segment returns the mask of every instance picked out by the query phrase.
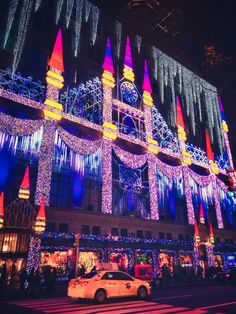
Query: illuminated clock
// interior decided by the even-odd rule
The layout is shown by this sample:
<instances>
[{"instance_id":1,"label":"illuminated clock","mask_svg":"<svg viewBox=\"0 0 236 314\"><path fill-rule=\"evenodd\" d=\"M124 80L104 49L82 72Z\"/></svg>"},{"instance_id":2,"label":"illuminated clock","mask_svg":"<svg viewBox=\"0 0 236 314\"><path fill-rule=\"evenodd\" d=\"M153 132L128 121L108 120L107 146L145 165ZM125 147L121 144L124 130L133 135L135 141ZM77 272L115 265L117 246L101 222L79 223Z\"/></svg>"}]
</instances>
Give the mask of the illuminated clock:
<instances>
[{"instance_id":1,"label":"illuminated clock","mask_svg":"<svg viewBox=\"0 0 236 314\"><path fill-rule=\"evenodd\" d=\"M121 93L123 100L129 104L135 104L138 99L138 93L134 85L131 83L127 81L123 82L122 82L120 86Z\"/></svg>"}]
</instances>

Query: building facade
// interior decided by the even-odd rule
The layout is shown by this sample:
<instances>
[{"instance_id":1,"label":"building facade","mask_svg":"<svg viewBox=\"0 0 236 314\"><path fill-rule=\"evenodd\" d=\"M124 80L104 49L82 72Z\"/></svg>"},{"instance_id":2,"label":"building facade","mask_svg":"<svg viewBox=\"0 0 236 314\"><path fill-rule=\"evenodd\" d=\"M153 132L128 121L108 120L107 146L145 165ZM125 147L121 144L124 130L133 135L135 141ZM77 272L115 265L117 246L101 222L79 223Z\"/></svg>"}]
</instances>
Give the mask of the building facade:
<instances>
[{"instance_id":1,"label":"building facade","mask_svg":"<svg viewBox=\"0 0 236 314\"><path fill-rule=\"evenodd\" d=\"M18 270L22 268L56 266L63 279L79 265L84 265L88 272L98 262L116 262L127 271L137 264L152 264L154 274L165 264L171 273L175 265L207 268L216 265L226 268L236 265L236 236L235 227L236 219L235 196L230 194L226 182L230 179L235 185L235 174L227 132L228 128L225 117L222 102L217 93L217 89L153 45L141 52L141 36L121 36L121 23L115 22L114 33L107 36L99 34L99 9L88 1L78 1L70 8L61 2L62 7L55 6L55 25L50 26L57 31L52 44L45 50L49 52L43 60L44 67L38 70L46 76L43 82L24 75L24 66L27 72L37 73L37 57L27 46L27 19L39 19L45 7L39 1L31 2L19 9L19 20L14 20L14 11L10 5L4 33L1 57L8 66L0 70L0 169L1 173L0 232L0 263L7 262L9 269L14 262ZM77 67L70 73L71 68L66 61L68 54L68 32L73 35L73 62L80 58L85 62L87 57L82 42L81 27L90 29L91 60L81 66L87 69L88 76L78 82ZM96 42L103 43L102 63L93 64L93 56L96 62ZM31 36L38 45L39 35L32 31ZM24 13L27 17L23 27L21 19ZM27 58L28 54L34 61L34 67ZM18 72L18 67L22 67L22 73ZM18 22L19 30L14 30ZM13 55L10 44L14 46Z\"/></svg>"}]
</instances>

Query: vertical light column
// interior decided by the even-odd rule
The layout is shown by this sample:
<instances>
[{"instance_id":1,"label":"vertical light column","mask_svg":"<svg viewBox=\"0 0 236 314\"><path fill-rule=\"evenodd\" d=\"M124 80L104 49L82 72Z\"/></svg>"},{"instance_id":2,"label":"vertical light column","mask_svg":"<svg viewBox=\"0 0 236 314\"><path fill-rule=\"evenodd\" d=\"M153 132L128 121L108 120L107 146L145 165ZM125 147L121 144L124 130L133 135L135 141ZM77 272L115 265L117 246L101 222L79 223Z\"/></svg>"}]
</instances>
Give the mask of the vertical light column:
<instances>
[{"instance_id":1,"label":"vertical light column","mask_svg":"<svg viewBox=\"0 0 236 314\"><path fill-rule=\"evenodd\" d=\"M46 207L49 205L50 189L51 185L52 171L54 148L54 144L56 131L57 127L57 123L61 118L61 113L63 109L62 105L58 102L59 100L60 90L62 89L64 80L62 74L64 71L63 55L62 36L61 30L59 30L57 36L51 56L48 63L49 69L46 75L47 89L46 96L44 113L45 119L43 123L43 132L42 141L39 154L39 161L37 182L36 187L35 200L35 204L40 205L42 199L44 199Z\"/></svg>"},{"instance_id":2,"label":"vertical light column","mask_svg":"<svg viewBox=\"0 0 236 314\"><path fill-rule=\"evenodd\" d=\"M115 84L114 75L113 77L114 72L111 49L110 39L108 38L106 46L105 58L104 58L102 79L103 87L103 143L102 147L103 151L102 158L102 212L108 214L112 214L112 140L115 140L117 136L117 127L112 122L112 104L113 98L112 94Z\"/></svg>"},{"instance_id":3,"label":"vertical light column","mask_svg":"<svg viewBox=\"0 0 236 314\"><path fill-rule=\"evenodd\" d=\"M153 139L153 134L152 111L153 103L152 94L152 90L150 82L149 74L148 69L147 62L145 59L144 68L144 77L142 89L143 89L143 99L145 119L145 124L146 136L148 148L148 156L147 160L148 164L148 171L149 191L150 203L151 215L151 219L155 220L159 220L158 199L158 194L156 174L156 156L159 152L158 147L158 142Z\"/></svg>"},{"instance_id":4,"label":"vertical light column","mask_svg":"<svg viewBox=\"0 0 236 314\"><path fill-rule=\"evenodd\" d=\"M216 177L214 174L212 177L212 182L213 194L214 202L216 213L216 215L218 227L220 229L224 228L223 220L222 215L220 203L220 199L218 190L217 186Z\"/></svg>"},{"instance_id":5,"label":"vertical light column","mask_svg":"<svg viewBox=\"0 0 236 314\"><path fill-rule=\"evenodd\" d=\"M187 138L185 130L185 126L182 109L179 97L176 97L176 103L177 111L176 109L177 114L176 121L177 130L179 145L182 156L182 161L183 167L182 167L185 196L186 204L187 207L188 223L192 225L194 224L195 217L193 205L192 200L192 195L190 185L190 177L189 170L188 166L191 165L191 155L190 153L186 151L186 143Z\"/></svg>"}]
</instances>

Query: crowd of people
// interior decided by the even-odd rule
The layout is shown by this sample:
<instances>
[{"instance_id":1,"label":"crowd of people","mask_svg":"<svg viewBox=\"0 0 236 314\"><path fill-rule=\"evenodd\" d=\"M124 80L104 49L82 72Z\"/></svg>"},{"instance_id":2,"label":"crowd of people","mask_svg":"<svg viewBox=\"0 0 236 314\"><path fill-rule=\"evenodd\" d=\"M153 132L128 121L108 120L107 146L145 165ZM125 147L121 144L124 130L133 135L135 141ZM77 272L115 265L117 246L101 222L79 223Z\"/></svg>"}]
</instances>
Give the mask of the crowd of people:
<instances>
[{"instance_id":1,"label":"crowd of people","mask_svg":"<svg viewBox=\"0 0 236 314\"><path fill-rule=\"evenodd\" d=\"M54 290L55 285L57 277L57 272L56 267L46 266L41 270L32 268L28 273L24 267L20 272L16 272L16 267L14 262L11 267L11 271L7 273L6 262L1 266L0 273L0 289L2 290L8 287L12 287L17 290L19 295L24 295L29 294L34 295L38 293L43 290L50 291Z\"/></svg>"}]
</instances>

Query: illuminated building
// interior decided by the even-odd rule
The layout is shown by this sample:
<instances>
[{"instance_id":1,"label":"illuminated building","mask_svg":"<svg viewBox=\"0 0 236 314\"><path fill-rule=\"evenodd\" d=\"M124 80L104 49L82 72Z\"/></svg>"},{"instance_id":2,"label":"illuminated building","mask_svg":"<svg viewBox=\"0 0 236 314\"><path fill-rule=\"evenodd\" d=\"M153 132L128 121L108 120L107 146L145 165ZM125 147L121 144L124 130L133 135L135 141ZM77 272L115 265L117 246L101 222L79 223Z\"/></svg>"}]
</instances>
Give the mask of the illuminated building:
<instances>
[{"instance_id":1,"label":"illuminated building","mask_svg":"<svg viewBox=\"0 0 236 314\"><path fill-rule=\"evenodd\" d=\"M198 266L199 261L198 242L207 247L204 267L212 266L214 253L221 258L225 268L236 259L235 250L235 198L228 195L228 188L226 184L227 172L234 169L227 133L228 129L216 88L161 51L153 43L143 59L139 53L132 36L121 36L119 23L109 29L109 38L98 33L98 25L103 26L98 9L88 1L79 1L71 8L62 1L62 7L32 6L17 7L21 18L24 14L36 20L35 27L40 29L29 31L30 25L14 18L14 10L10 8L7 24L4 29L4 48L0 53L6 67L0 70L0 161L1 173L0 190L5 196L3 207L0 211L0 260L20 258L20 252L10 246L6 235L15 227L17 236L24 233L27 248L22 256L28 268L48 265L60 265L63 274L74 267L76 248L79 243L79 261L90 266L98 261L115 261L125 268L129 268L135 263L152 263L155 272L164 264L169 264L171 271L175 263ZM201 240L201 231L194 235L194 221L199 222L199 209L200 203L209 238ZM27 225L20 225L15 219L15 226L11 225L12 211L24 203L16 215L23 215L21 211L26 208ZM48 8L45 26L51 25L53 32L47 35L43 26L38 22ZM27 185L21 183L26 168L28 177ZM10 43L14 46L13 63L9 61L13 51ZM19 24L18 33L11 24ZM29 33L33 41L27 42ZM4 253L8 244L8 256ZM142 66L136 67L137 59ZM99 46L102 52L100 60ZM17 194L20 187L19 200Z\"/></svg>"}]
</instances>

